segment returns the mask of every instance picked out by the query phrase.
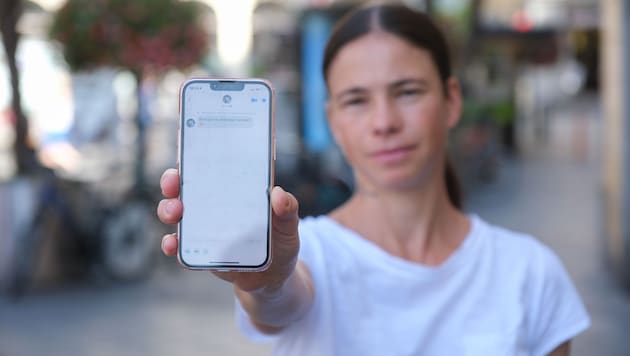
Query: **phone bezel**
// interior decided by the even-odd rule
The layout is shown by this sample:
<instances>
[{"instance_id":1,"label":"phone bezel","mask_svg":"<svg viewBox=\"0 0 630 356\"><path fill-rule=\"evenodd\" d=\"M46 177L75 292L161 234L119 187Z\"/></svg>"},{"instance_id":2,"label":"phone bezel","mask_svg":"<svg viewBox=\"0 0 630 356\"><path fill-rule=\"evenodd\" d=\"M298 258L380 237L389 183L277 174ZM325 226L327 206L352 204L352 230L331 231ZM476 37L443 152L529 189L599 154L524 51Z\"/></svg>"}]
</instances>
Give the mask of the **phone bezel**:
<instances>
[{"instance_id":1,"label":"phone bezel","mask_svg":"<svg viewBox=\"0 0 630 356\"><path fill-rule=\"evenodd\" d=\"M177 164L180 175L180 199L183 201L182 177L184 173L183 168L183 153L184 129L183 131L185 112L185 91L188 86L192 84L209 84L213 90L218 90L212 87L215 84L230 84L235 83L242 84L243 88L247 84L260 84L266 87L269 91L269 118L270 122L269 129L268 162L269 167L268 170L267 204L268 208L267 221L267 238L266 258L261 265L235 265L217 264L193 265L186 262L182 254L182 227L180 222L177 227L179 242L177 256L180 265L187 269L194 270L257 272L267 269L271 263L272 259L272 211L270 199L270 193L274 183L274 164L276 155L275 122L275 91L271 83L265 79L255 78L238 79L234 78L191 78L182 83L180 88L179 103L178 146L178 160ZM229 89L225 91L233 91Z\"/></svg>"}]
</instances>

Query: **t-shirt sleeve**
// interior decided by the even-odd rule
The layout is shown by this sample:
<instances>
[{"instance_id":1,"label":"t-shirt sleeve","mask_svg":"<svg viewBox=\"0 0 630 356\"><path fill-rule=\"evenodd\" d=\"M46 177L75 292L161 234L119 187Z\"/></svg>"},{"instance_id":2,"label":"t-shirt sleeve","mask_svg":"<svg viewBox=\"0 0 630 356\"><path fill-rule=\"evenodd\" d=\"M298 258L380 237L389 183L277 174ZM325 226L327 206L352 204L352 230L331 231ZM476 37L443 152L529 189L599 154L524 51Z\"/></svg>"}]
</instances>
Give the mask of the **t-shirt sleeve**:
<instances>
[{"instance_id":1,"label":"t-shirt sleeve","mask_svg":"<svg viewBox=\"0 0 630 356\"><path fill-rule=\"evenodd\" d=\"M299 260L307 265L312 274L316 263L316 257L317 253L315 228L316 218L307 218L300 221L299 228L300 243ZM237 298L235 298L235 308L236 324L244 335L251 341L261 343L272 343L276 341L282 333L270 334L263 333L254 326L249 317Z\"/></svg>"},{"instance_id":2,"label":"t-shirt sleeve","mask_svg":"<svg viewBox=\"0 0 630 356\"><path fill-rule=\"evenodd\" d=\"M567 272L559 259L550 249L541 245L536 259L532 266L533 272L530 287L531 298L529 312L529 338L533 356L546 356L560 345L576 336L590 326L590 320L583 304Z\"/></svg>"}]
</instances>

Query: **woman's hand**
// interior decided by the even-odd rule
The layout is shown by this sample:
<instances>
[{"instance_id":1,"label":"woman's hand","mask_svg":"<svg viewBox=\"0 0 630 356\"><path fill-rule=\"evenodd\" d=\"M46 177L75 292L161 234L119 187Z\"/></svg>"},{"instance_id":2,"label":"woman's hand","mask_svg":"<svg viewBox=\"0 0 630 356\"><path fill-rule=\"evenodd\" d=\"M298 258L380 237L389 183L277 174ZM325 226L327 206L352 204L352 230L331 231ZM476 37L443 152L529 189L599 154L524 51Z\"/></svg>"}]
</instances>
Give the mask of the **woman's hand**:
<instances>
[{"instance_id":1,"label":"woman's hand","mask_svg":"<svg viewBox=\"0 0 630 356\"><path fill-rule=\"evenodd\" d=\"M295 197L279 187L274 187L271 193L272 221L272 262L266 270L261 272L213 272L220 278L229 282L233 283L234 287L244 292L259 291L266 291L273 292L280 289L296 268L297 258L299 248L298 229L298 203ZM168 224L176 224L181 220L183 209L182 201L178 200L180 184L178 171L174 169L168 169L163 173L160 184L164 198L158 205L157 213L161 221ZM161 246L164 253L168 256L177 254L178 242L177 234L170 234L163 237Z\"/></svg>"}]
</instances>

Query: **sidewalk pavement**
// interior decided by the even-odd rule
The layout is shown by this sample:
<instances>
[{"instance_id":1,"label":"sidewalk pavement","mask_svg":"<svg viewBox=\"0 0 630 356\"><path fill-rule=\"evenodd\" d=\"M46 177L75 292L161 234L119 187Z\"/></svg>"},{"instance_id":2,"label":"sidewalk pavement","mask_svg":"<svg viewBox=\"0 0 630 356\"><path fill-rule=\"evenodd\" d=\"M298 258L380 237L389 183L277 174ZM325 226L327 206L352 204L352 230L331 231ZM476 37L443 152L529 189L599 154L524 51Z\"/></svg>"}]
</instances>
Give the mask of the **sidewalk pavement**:
<instances>
[{"instance_id":1,"label":"sidewalk pavement","mask_svg":"<svg viewBox=\"0 0 630 356\"><path fill-rule=\"evenodd\" d=\"M122 285L104 281L91 281L48 293L31 294L16 304L0 298L0 356L35 356L39 355L64 356L138 356L142 355L163 356L183 355L190 356L225 355L268 355L271 348L250 343L242 336L235 326L233 308L233 294L229 285L205 272L191 272L180 269L174 260L164 258L152 277L144 283Z\"/></svg>"}]
</instances>

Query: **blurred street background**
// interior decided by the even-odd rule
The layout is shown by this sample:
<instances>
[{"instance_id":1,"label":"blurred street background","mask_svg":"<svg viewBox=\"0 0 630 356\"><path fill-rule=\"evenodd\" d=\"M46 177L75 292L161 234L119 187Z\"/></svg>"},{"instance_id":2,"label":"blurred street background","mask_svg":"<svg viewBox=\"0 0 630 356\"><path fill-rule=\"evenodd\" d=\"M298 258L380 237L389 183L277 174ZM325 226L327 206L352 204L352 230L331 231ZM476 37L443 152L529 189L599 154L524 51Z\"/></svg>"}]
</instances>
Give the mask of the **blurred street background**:
<instances>
[{"instance_id":1,"label":"blurred street background","mask_svg":"<svg viewBox=\"0 0 630 356\"><path fill-rule=\"evenodd\" d=\"M302 216L325 213L344 201L352 192L352 175L328 133L324 108L326 94L321 72L321 54L333 22L360 1L304 0L36 0L0 0L0 104L0 356L61 355L268 355L271 348L248 342L235 328L232 287L206 273L185 271L158 251L161 236L175 229L161 224L155 216L161 172L176 164L179 85L189 76L268 77L277 90L277 146L276 182L299 197ZM630 70L630 2L620 0L411 0L404 2L428 12L447 30L454 57L454 66L465 95L464 115L451 137L450 152L464 189L466 210L497 224L532 234L550 246L562 259L584 300L592 319L592 327L573 341L573 355L630 355L630 143Z\"/></svg>"}]
</instances>

